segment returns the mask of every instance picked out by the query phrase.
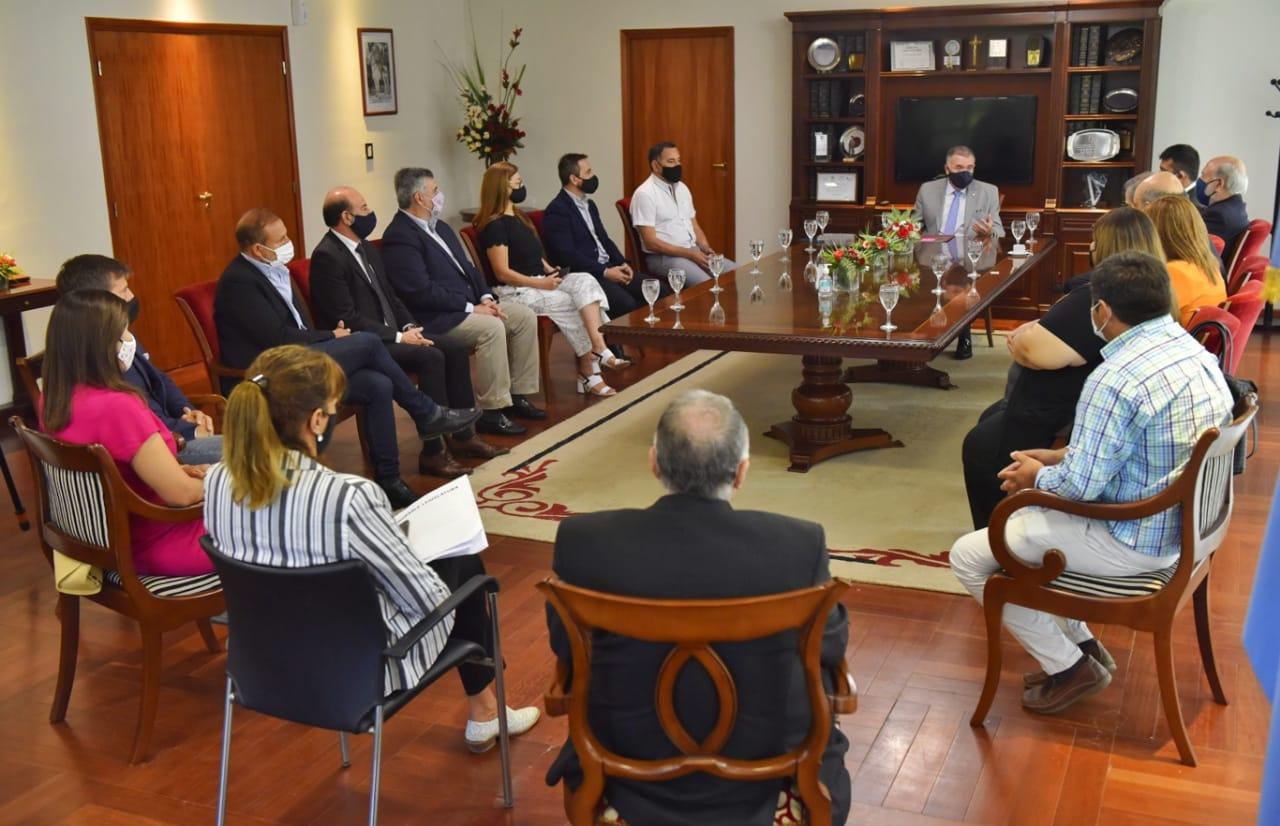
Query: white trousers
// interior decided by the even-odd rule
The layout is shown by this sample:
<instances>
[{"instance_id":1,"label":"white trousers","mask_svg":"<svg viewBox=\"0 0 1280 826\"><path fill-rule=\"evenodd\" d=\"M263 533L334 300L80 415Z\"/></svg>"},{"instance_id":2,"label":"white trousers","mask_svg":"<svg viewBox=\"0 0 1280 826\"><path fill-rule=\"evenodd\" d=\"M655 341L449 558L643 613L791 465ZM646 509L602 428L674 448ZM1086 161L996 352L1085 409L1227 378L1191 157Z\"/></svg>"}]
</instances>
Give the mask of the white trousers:
<instances>
[{"instance_id":1,"label":"white trousers","mask_svg":"<svg viewBox=\"0 0 1280 826\"><path fill-rule=\"evenodd\" d=\"M609 306L606 295L599 283L591 274L582 272L572 272L565 276L556 290L545 290L528 287L501 286L497 288L498 295L507 300L513 299L530 308L536 315L549 317L563 333L573 349L575 356L583 356L593 350L580 310L592 304L599 304L600 309L597 329L609 320L606 311Z\"/></svg>"},{"instance_id":2,"label":"white trousers","mask_svg":"<svg viewBox=\"0 0 1280 826\"><path fill-rule=\"evenodd\" d=\"M1006 543L1012 555L1029 563L1040 564L1047 550L1057 548L1066 556L1068 570L1095 576L1130 576L1164 569L1176 561L1172 556L1156 557L1136 552L1114 538L1103 522L1039 508L1025 508L1015 512L1006 525ZM1005 605L1003 623L1048 674L1058 673L1072 667L1083 655L1077 646L1093 637L1085 623L1014 605ZM1000 568L990 549L987 528L967 534L957 540L950 551L950 565L960 583L981 603L986 580Z\"/></svg>"},{"instance_id":3,"label":"white trousers","mask_svg":"<svg viewBox=\"0 0 1280 826\"><path fill-rule=\"evenodd\" d=\"M712 280L711 274L692 261L686 258L651 253L646 255L647 270L652 276L660 279L665 283L669 269L679 269L685 272L686 279L686 286L692 286ZM722 273L726 273L735 269L737 264L726 257Z\"/></svg>"}]
</instances>

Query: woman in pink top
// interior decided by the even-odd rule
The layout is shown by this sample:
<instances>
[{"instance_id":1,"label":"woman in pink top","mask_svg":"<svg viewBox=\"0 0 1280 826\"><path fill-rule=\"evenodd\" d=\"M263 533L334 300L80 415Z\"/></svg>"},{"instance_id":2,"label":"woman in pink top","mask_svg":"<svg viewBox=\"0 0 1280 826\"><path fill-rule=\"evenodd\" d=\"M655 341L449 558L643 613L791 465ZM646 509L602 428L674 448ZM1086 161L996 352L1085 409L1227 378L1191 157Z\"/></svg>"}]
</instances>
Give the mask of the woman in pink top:
<instances>
[{"instance_id":1,"label":"woman in pink top","mask_svg":"<svg viewBox=\"0 0 1280 826\"><path fill-rule=\"evenodd\" d=\"M47 331L41 410L42 429L62 441L77 444L101 444L110 453L126 483L140 496L156 504L181 507L202 501L204 466L181 466L176 459L177 448L172 435L123 376L137 350L128 326L127 303L107 291L85 290L63 295L55 305ZM212 573L212 564L197 543L204 531L202 520L179 523L164 523L133 516L130 521L134 567L139 574L180 576Z\"/></svg>"}]
</instances>

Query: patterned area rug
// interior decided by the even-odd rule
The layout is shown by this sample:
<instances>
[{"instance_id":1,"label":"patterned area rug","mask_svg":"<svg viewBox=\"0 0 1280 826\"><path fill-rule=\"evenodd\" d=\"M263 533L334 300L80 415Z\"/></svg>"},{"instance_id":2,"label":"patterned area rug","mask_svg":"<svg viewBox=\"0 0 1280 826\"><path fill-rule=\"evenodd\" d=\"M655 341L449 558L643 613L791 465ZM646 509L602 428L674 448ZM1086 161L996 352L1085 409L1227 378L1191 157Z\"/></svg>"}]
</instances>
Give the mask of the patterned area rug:
<instances>
[{"instance_id":1,"label":"patterned area rug","mask_svg":"<svg viewBox=\"0 0 1280 826\"><path fill-rule=\"evenodd\" d=\"M818 522L824 526L834 574L857 581L956 593L963 592L948 568L945 554L956 537L971 529L961 473L961 442L981 411L1001 395L1010 359L1001 338L993 350L976 343L974 359L959 363L945 355L937 366L950 372L957 389L949 390L881 384L854 385L853 427L883 427L904 443L905 447L851 453L823 462L805 474L790 473L786 446L763 435L773 423L791 418L790 390L799 383L800 357L698 351L526 442L509 454L479 467L472 479L487 533L553 542L558 521L574 514L621 507L645 507L664 493L648 470L647 453L657 419L668 402L686 388L703 388L732 397L750 427L752 464L744 488L733 498L735 508L768 510Z\"/></svg>"}]
</instances>

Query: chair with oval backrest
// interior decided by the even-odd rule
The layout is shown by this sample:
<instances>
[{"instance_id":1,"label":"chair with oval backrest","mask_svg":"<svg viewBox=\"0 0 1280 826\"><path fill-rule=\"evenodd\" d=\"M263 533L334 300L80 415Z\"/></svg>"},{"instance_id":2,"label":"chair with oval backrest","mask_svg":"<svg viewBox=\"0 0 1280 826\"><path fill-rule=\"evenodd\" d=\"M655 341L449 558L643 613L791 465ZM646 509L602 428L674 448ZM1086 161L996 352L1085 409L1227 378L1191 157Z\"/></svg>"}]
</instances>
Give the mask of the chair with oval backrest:
<instances>
[{"instance_id":1,"label":"chair with oval backrest","mask_svg":"<svg viewBox=\"0 0 1280 826\"><path fill-rule=\"evenodd\" d=\"M1177 691L1173 659L1173 622L1187 599L1192 599L1202 665L1216 703L1228 703L1216 669L1210 633L1209 578L1213 556L1226 534L1233 506L1233 453L1257 411L1257 396L1250 394L1237 405L1234 421L1220 428L1209 428L1199 437L1183 470L1162 493L1123 505L1068 500L1045 491L1029 489L1010 495L995 508L988 531L992 553L1003 568L986 582L983 595L988 647L985 685L969 725L981 728L993 703L1001 675L1002 653L1001 641L1003 606L1011 604L1088 622L1115 624L1153 633L1159 690L1171 734L1184 765L1196 766L1196 756L1186 730ZM1039 566L1022 561L1008 550L1005 532L1010 516L1024 507L1037 507L1096 520L1120 521L1142 519L1180 506L1180 549L1176 563L1161 571L1126 577L1094 577L1066 570L1066 558L1059 550L1048 550Z\"/></svg>"},{"instance_id":2,"label":"chair with oval backrest","mask_svg":"<svg viewBox=\"0 0 1280 826\"><path fill-rule=\"evenodd\" d=\"M1224 373L1233 374L1237 360L1235 342L1239 336L1240 326L1239 320L1224 308L1213 306L1205 306L1197 309L1187 323L1186 328L1191 336L1199 341L1211 355L1218 359L1219 366Z\"/></svg>"},{"instance_id":3,"label":"chair with oval backrest","mask_svg":"<svg viewBox=\"0 0 1280 826\"><path fill-rule=\"evenodd\" d=\"M654 600L614 595L577 587L549 577L537 585L563 623L572 653L572 679L568 687L561 667L545 699L548 715L569 714L569 734L582 768L583 781L574 792L565 786L565 811L571 826L594 826L607 778L656 783L696 771L731 780L792 778L808 813L806 824L831 823L831 798L818 773L830 732L832 714L850 714L856 710L856 686L843 665L833 676L835 694L827 695L822 680L820 656L826 618L849 584L838 580L796 591L735 599L703 600ZM797 654L804 671L811 722L803 742L774 756L746 760L722 754L737 721L739 691L732 674L712 645L755 640L786 632L797 632ZM673 646L656 677L655 702L659 723L679 755L663 759L634 759L606 748L589 717L592 665L592 638L596 631ZM713 729L701 743L688 731L675 709L677 682L683 668L695 660L709 676L717 696L720 713Z\"/></svg>"},{"instance_id":4,"label":"chair with oval backrest","mask_svg":"<svg viewBox=\"0 0 1280 826\"><path fill-rule=\"evenodd\" d=\"M548 316L538 316L537 321L540 379L544 395L549 395L551 391L549 356L553 337L558 330L553 321ZM487 256L480 252L479 233L473 224L468 223L463 225L459 233L464 247L473 264L484 276L487 284L491 287L496 287L499 283L494 275ZM535 210L526 213L539 233L543 214L543 210ZM538 214L535 221L533 217L534 213Z\"/></svg>"},{"instance_id":5,"label":"chair with oval backrest","mask_svg":"<svg viewBox=\"0 0 1280 826\"><path fill-rule=\"evenodd\" d=\"M140 709L129 762L140 763L147 755L157 711L163 633L194 621L210 653L222 650L209 619L225 610L222 591L217 574L190 576L145 576L136 573L132 560L130 517L170 523L201 520L202 504L177 509L156 505L141 498L124 482L112 457L101 445L71 445L30 429L16 416L9 420L27 451L36 492L38 536L45 558L53 568L55 551L68 558L101 571L101 590L94 594L81 596L58 592L58 611L61 627L59 667L50 721L55 724L64 721L75 676L79 635L80 600L85 598L136 621L141 630L142 650Z\"/></svg>"},{"instance_id":6,"label":"chair with oval backrest","mask_svg":"<svg viewBox=\"0 0 1280 826\"><path fill-rule=\"evenodd\" d=\"M1254 255L1241 260L1233 276L1226 284L1226 290L1228 297L1233 296L1243 287L1252 281L1262 281L1271 262L1267 257L1260 255Z\"/></svg>"},{"instance_id":7,"label":"chair with oval backrest","mask_svg":"<svg viewBox=\"0 0 1280 826\"><path fill-rule=\"evenodd\" d=\"M1263 294L1265 286L1261 279L1254 279L1244 284L1223 303L1222 307L1239 321L1239 331L1233 343L1231 373L1235 373L1258 319L1267 304Z\"/></svg>"},{"instance_id":8,"label":"chair with oval backrest","mask_svg":"<svg viewBox=\"0 0 1280 826\"><path fill-rule=\"evenodd\" d=\"M1235 249L1231 251L1231 262L1224 270L1227 274L1227 284L1232 283L1236 278L1242 265L1248 258L1262 254L1267 239L1270 235L1273 228L1271 223L1262 219L1252 219L1237 240Z\"/></svg>"},{"instance_id":9,"label":"chair with oval backrest","mask_svg":"<svg viewBox=\"0 0 1280 826\"><path fill-rule=\"evenodd\" d=\"M1224 239L1219 236L1213 234L1209 234L1209 241L1216 255L1221 258L1225 249L1226 243Z\"/></svg>"},{"instance_id":10,"label":"chair with oval backrest","mask_svg":"<svg viewBox=\"0 0 1280 826\"><path fill-rule=\"evenodd\" d=\"M207 535L200 540L224 582L230 644L227 659L220 777L216 821L220 826L225 820L234 705L304 725L338 731L343 768L350 766L346 733L372 733L372 775L368 823L376 824L379 796L383 724L427 688L464 661L491 667L502 661L496 579L477 575L466 582L399 639L389 644L377 589L366 565L358 560L292 568L252 564L226 556ZM484 600L488 606L494 654L491 659L479 644L450 637L417 684L388 695L383 677L387 663L407 657L430 631L466 600ZM503 799L507 809L513 805L506 715L499 715ZM494 688L499 709L506 706L503 669L495 668Z\"/></svg>"}]
</instances>

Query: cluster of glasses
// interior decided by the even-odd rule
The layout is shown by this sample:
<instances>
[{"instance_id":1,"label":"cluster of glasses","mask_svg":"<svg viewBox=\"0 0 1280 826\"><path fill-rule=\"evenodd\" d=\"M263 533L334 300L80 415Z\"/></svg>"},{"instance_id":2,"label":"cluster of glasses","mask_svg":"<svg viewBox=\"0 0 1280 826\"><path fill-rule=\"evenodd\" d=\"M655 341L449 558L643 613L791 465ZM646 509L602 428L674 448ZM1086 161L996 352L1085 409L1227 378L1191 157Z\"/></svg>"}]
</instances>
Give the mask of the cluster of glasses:
<instances>
[{"instance_id":1,"label":"cluster of glasses","mask_svg":"<svg viewBox=\"0 0 1280 826\"><path fill-rule=\"evenodd\" d=\"M820 210L815 213L814 219L806 219L803 224L803 228L805 233L808 238L808 245L803 249L811 255L817 251L813 244L814 239L819 233L823 233L830 220L830 213L826 210Z\"/></svg>"},{"instance_id":2,"label":"cluster of glasses","mask_svg":"<svg viewBox=\"0 0 1280 826\"><path fill-rule=\"evenodd\" d=\"M1032 211L1025 214L1025 223L1030 232L1028 243L1034 243L1034 237L1035 231L1039 224L1041 216L1038 211Z\"/></svg>"}]
</instances>

